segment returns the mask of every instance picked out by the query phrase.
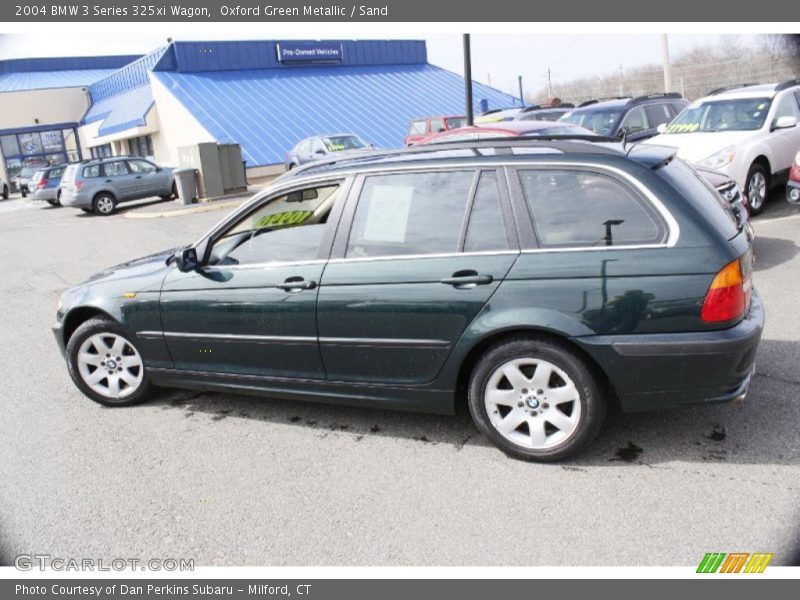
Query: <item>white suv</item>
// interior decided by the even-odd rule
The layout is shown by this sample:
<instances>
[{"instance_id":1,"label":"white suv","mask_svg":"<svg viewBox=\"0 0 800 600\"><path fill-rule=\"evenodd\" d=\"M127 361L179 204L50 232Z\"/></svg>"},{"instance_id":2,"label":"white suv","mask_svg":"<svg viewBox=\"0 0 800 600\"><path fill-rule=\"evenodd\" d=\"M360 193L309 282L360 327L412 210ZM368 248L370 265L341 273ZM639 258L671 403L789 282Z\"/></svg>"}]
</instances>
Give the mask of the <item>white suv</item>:
<instances>
[{"instance_id":1,"label":"white suv","mask_svg":"<svg viewBox=\"0 0 800 600\"><path fill-rule=\"evenodd\" d=\"M731 176L747 194L752 214L757 214L762 211L770 189L785 182L794 157L800 147L800 80L762 85L748 84L716 90L688 106L668 125L659 127L661 134L644 143L676 147L679 157L702 166L720 170Z\"/></svg>"}]
</instances>

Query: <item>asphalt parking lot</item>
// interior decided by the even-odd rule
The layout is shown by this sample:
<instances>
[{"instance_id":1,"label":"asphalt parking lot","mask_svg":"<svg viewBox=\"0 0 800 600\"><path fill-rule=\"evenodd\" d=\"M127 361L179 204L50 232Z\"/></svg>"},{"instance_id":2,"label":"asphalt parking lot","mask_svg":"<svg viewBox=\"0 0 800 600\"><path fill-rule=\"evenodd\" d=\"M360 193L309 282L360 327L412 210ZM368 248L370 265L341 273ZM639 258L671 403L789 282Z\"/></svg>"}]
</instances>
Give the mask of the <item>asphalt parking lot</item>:
<instances>
[{"instance_id":1,"label":"asphalt parking lot","mask_svg":"<svg viewBox=\"0 0 800 600\"><path fill-rule=\"evenodd\" d=\"M25 200L0 201L0 232L4 257L0 307L0 564L9 564L18 553L43 553L64 557L194 558L198 565L696 565L707 551L774 552L773 564L789 563L798 541L800 482L800 319L797 314L800 273L800 212L776 194L763 215L755 219L758 261L755 281L767 308L767 323L749 396L744 403L614 417L607 422L598 442L580 459L561 465L535 465L508 459L478 434L467 416L445 417L324 406L213 393L163 391L155 402L124 409L105 409L82 396L71 382L50 331L59 292L107 266L197 238L227 212L218 211L156 219L97 218L69 209L53 209Z\"/></svg>"}]
</instances>

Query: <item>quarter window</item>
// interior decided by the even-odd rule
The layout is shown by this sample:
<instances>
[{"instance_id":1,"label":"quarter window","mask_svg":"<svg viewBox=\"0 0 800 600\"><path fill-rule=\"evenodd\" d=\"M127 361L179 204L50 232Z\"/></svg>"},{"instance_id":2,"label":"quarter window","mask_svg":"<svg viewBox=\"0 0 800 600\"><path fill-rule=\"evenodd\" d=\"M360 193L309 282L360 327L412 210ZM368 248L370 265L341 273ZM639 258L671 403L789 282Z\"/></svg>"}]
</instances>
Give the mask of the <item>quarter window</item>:
<instances>
[{"instance_id":1,"label":"quarter window","mask_svg":"<svg viewBox=\"0 0 800 600\"><path fill-rule=\"evenodd\" d=\"M483 172L480 177L472 207L464 247L465 252L476 251L507 250L509 247L503 222L496 172Z\"/></svg>"},{"instance_id":2,"label":"quarter window","mask_svg":"<svg viewBox=\"0 0 800 600\"><path fill-rule=\"evenodd\" d=\"M409 133L416 135L423 135L426 133L425 129L426 125L426 121L422 120L418 121L413 121L411 124Z\"/></svg>"},{"instance_id":3,"label":"quarter window","mask_svg":"<svg viewBox=\"0 0 800 600\"><path fill-rule=\"evenodd\" d=\"M625 186L610 176L578 170L531 170L520 172L522 189L533 220L538 240L542 247L594 247L662 243L665 238L665 228L654 209Z\"/></svg>"},{"instance_id":4,"label":"quarter window","mask_svg":"<svg viewBox=\"0 0 800 600\"><path fill-rule=\"evenodd\" d=\"M90 178L96 178L100 176L100 164L96 164L84 168L82 172L83 179Z\"/></svg>"},{"instance_id":5,"label":"quarter window","mask_svg":"<svg viewBox=\"0 0 800 600\"><path fill-rule=\"evenodd\" d=\"M474 175L473 171L455 171L443 173L426 173L398 174L367 177L359 199L346 252L346 257L366 257L419 254L453 253L458 251L461 228Z\"/></svg>"},{"instance_id":6,"label":"quarter window","mask_svg":"<svg viewBox=\"0 0 800 600\"><path fill-rule=\"evenodd\" d=\"M338 194L339 185L329 185L293 191L271 199L266 203L240 220L215 242L211 254L210 264L246 264L276 262L296 262L316 259L327 218Z\"/></svg>"}]
</instances>

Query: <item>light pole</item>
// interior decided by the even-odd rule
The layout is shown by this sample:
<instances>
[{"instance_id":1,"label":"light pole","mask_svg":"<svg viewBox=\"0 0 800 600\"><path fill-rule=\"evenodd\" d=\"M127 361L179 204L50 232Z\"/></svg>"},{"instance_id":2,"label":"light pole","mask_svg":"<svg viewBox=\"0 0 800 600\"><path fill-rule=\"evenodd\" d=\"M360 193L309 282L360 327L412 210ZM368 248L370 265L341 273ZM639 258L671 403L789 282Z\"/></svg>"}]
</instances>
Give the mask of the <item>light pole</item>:
<instances>
[{"instance_id":1,"label":"light pole","mask_svg":"<svg viewBox=\"0 0 800 600\"><path fill-rule=\"evenodd\" d=\"M474 125L473 112L473 98L472 87L471 64L470 34L463 34L463 41L464 67L465 94L466 104L466 123L468 127Z\"/></svg>"}]
</instances>

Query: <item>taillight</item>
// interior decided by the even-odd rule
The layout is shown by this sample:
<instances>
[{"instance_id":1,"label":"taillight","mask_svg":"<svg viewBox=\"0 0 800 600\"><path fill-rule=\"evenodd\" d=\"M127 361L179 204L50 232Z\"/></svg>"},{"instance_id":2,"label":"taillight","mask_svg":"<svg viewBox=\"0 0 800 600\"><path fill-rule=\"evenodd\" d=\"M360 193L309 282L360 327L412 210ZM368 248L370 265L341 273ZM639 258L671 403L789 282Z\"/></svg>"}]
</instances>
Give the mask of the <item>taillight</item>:
<instances>
[{"instance_id":1,"label":"taillight","mask_svg":"<svg viewBox=\"0 0 800 600\"><path fill-rule=\"evenodd\" d=\"M48 179L42 179L38 181L37 188L39 189L43 189L48 183Z\"/></svg>"},{"instance_id":2,"label":"taillight","mask_svg":"<svg viewBox=\"0 0 800 600\"><path fill-rule=\"evenodd\" d=\"M796 162L792 165L790 170L789 179L796 182L800 182L800 163ZM800 156L796 157L800 159Z\"/></svg>"},{"instance_id":3,"label":"taillight","mask_svg":"<svg viewBox=\"0 0 800 600\"><path fill-rule=\"evenodd\" d=\"M701 319L705 322L714 323L731 321L742 316L749 307L752 287L751 282L751 256L749 251L744 256L729 263L722 268L715 277L706 295L701 312Z\"/></svg>"},{"instance_id":4,"label":"taillight","mask_svg":"<svg viewBox=\"0 0 800 600\"><path fill-rule=\"evenodd\" d=\"M76 181L74 185L76 191L80 190L84 186L84 182L82 181Z\"/></svg>"}]
</instances>

